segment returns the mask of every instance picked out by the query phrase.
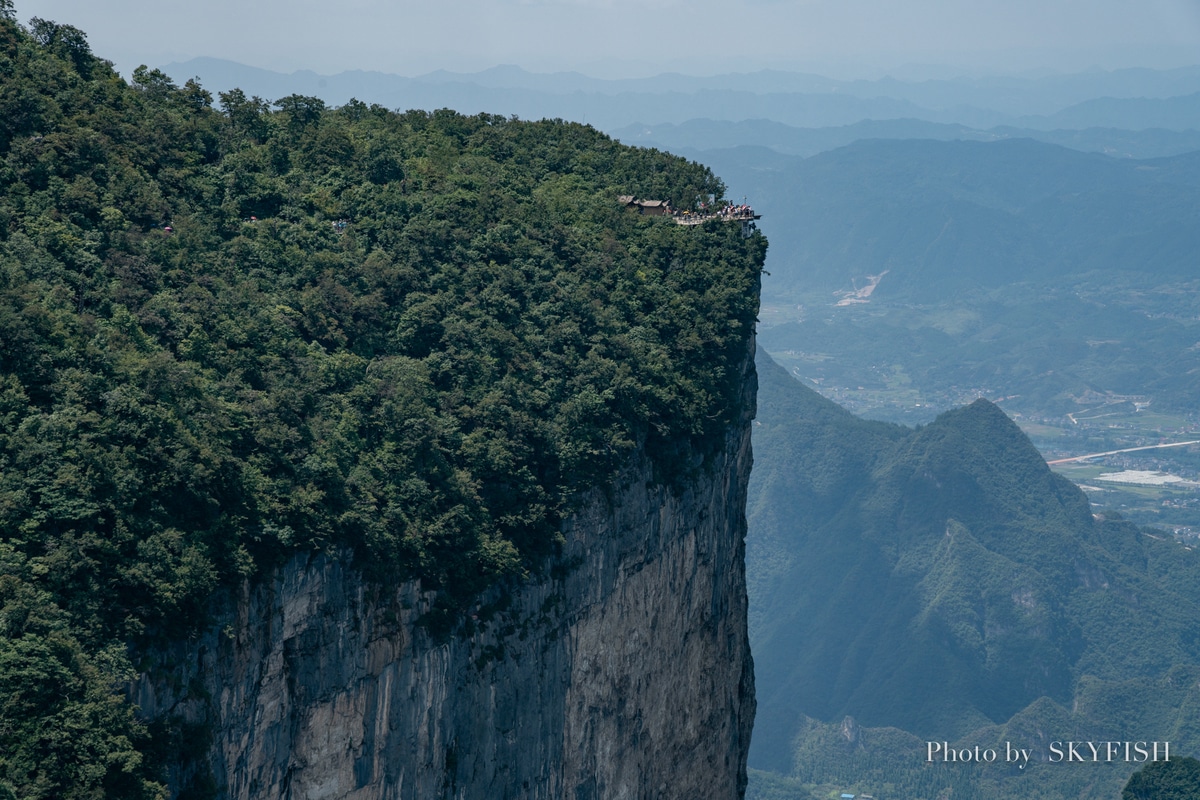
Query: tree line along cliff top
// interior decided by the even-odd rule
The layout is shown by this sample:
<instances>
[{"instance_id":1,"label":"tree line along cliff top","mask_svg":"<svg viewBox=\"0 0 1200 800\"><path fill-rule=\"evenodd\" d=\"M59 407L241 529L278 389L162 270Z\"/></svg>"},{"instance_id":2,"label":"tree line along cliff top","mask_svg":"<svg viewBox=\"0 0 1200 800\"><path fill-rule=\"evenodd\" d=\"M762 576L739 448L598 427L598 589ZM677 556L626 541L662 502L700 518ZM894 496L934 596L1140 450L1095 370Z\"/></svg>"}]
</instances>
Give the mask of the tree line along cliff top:
<instances>
[{"instance_id":1,"label":"tree line along cliff top","mask_svg":"<svg viewBox=\"0 0 1200 800\"><path fill-rule=\"evenodd\" d=\"M381 584L418 578L456 603L503 577L535 572L557 549L561 521L588 488L604 484L641 451L668 482L722 446L728 426L741 417L742 373L754 325L765 240L716 223L691 229L626 212L614 199L621 194L667 198L678 209L720 199L724 188L708 169L657 151L629 148L582 124L418 111L398 113L356 101L331 109L315 98L293 95L270 103L235 90L215 98L194 80L179 87L159 71L140 68L128 84L90 50L82 31L42 19L19 25L10 2L0 2L0 630L0 694L13 700L0 710L0 795L71 797L90 789L132 797L156 791L140 728L108 689L130 670L121 643L145 636L175 636L200 622L209 597L303 549L351 550ZM96 734L47 738L55 715L94 715Z\"/></svg>"}]
</instances>

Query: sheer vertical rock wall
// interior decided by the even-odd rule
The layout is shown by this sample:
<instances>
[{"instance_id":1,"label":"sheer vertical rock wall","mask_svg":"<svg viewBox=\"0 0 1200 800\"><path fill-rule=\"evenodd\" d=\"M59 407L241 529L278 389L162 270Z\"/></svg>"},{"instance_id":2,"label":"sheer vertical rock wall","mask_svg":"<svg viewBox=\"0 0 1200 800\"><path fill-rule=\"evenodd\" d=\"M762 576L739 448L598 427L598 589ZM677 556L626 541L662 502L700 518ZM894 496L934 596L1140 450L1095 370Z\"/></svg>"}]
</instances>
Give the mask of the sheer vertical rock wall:
<instances>
[{"instance_id":1,"label":"sheer vertical rock wall","mask_svg":"<svg viewBox=\"0 0 1200 800\"><path fill-rule=\"evenodd\" d=\"M368 585L346 559L320 554L295 558L266 582L244 588L208 634L155 654L131 692L145 716L172 721L186 734L181 748L192 760L172 765L171 791L232 798L412 798L527 798L597 800L604 798L738 798L744 794L747 752L754 713L753 675L747 635L744 561L745 493L751 462L749 427L755 384L752 359L747 358L745 417L729 433L724 451L676 493L654 483L648 461L633 465L608 491L597 491L564 526L564 558L539 578L491 591L472 612L466 626L440 642L417 622L433 600L413 582L389 588Z\"/></svg>"}]
</instances>

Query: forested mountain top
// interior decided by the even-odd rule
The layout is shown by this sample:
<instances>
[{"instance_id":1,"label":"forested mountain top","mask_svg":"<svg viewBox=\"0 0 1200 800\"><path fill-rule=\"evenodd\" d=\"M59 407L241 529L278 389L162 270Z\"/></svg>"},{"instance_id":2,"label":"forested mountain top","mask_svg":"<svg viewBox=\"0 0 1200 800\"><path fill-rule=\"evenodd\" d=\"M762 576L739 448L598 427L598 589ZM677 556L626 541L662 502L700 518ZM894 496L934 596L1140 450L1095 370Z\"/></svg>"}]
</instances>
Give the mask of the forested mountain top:
<instances>
[{"instance_id":1,"label":"forested mountain top","mask_svg":"<svg viewBox=\"0 0 1200 800\"><path fill-rule=\"evenodd\" d=\"M914 471L929 483L937 496L961 501L957 491L943 486L943 481L969 481L984 485L1010 505L1005 514L1020 513L1044 514L1045 510L1018 512L1034 496L1044 494L1043 489L1057 496L1078 514L1081 496L1072 484L1046 469L1045 461L1016 424L997 406L982 397L964 407L945 412L930 424L913 428L860 418L796 380L759 348L758 353L760 394L765 412L759 416L755 437L765 442L772 459L786 453L810 460L805 470L787 469L787 481L821 481L831 485L831 478L860 480L865 474L880 482L908 481ZM944 511L930 504L935 494L919 499L905 495L914 510L923 509L934 517ZM792 442L795 438L820 446L802 448ZM855 464L853 471L833 466L840 463ZM1038 485L1039 491L1030 493L1031 483ZM912 487L896 487L906 492Z\"/></svg>"},{"instance_id":2,"label":"forested mountain top","mask_svg":"<svg viewBox=\"0 0 1200 800\"><path fill-rule=\"evenodd\" d=\"M234 89L214 98L195 80L179 87L162 72L141 68L127 85L72 26L36 19L20 27L7 1L0 9L0 642L0 788L24 797L149 796L157 791L146 738L110 687L130 674L122 643L134 638L179 635L201 621L209 595L304 549L353 550L376 581L415 579L442 592L443 621L485 585L538 569L557 548L560 521L585 490L605 483L641 449L669 482L722 445L729 422L741 417L742 367L753 328L765 241L728 224L687 228L626 212L615 200L620 193L671 200L678 208L720 198L723 187L708 169L659 152L632 149L580 124L417 111L401 114L355 101L333 109L314 97L294 95L269 102Z\"/></svg>"},{"instance_id":3,"label":"forested mountain top","mask_svg":"<svg viewBox=\"0 0 1200 800\"><path fill-rule=\"evenodd\" d=\"M1001 770L958 769L937 775L913 767L913 744L935 739L991 747L1008 739L1045 754L1047 739L1117 739L1125 735L1170 741L1183 755L1200 746L1196 675L1200 675L1200 649L1193 623L1200 610L1200 561L1194 551L1114 517L1094 517L1081 490L1051 471L1020 429L997 406L982 399L915 429L857 419L803 386L760 352L759 423L755 430L756 465L750 488L747 558L750 573L759 576L751 592L751 623L759 698L752 766L792 775L803 783L856 785L867 793L885 783L914 796L934 796L947 786L989 797L1109 796L1135 765L1098 778L1041 764L1012 780ZM845 735L846 716L864 729L859 737Z\"/></svg>"}]
</instances>

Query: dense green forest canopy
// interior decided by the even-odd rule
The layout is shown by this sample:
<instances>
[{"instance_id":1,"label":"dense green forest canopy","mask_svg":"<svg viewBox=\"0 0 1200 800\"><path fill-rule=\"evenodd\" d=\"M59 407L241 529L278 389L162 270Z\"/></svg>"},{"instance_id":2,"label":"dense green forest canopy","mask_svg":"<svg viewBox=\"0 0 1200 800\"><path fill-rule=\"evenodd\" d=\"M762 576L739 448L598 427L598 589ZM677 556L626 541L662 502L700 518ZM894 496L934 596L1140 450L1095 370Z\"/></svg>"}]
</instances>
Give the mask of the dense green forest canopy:
<instances>
[{"instance_id":1,"label":"dense green forest canopy","mask_svg":"<svg viewBox=\"0 0 1200 800\"><path fill-rule=\"evenodd\" d=\"M560 522L587 488L604 484L641 449L649 453L662 480L677 478L721 445L729 423L740 415L742 367L753 328L765 241L718 222L691 229L627 212L615 201L619 194L668 199L680 209L719 199L724 188L708 169L659 152L628 148L583 125L417 111L398 113L356 101L332 109L313 97L289 96L270 103L234 90L214 98L194 80L180 87L159 71L139 68L127 85L72 26L36 19L19 26L9 0L0 0L0 637L0 797L136 796L156 791L139 726L110 689L130 675L123 642L178 634L199 622L210 595L307 548L354 552L379 582L419 578L452 608L494 581L535 571L556 551Z\"/></svg>"},{"instance_id":2,"label":"dense green forest canopy","mask_svg":"<svg viewBox=\"0 0 1200 800\"><path fill-rule=\"evenodd\" d=\"M1200 761L1189 757L1159 761L1149 764L1132 775L1122 792L1121 800L1195 800L1200 797Z\"/></svg>"}]
</instances>

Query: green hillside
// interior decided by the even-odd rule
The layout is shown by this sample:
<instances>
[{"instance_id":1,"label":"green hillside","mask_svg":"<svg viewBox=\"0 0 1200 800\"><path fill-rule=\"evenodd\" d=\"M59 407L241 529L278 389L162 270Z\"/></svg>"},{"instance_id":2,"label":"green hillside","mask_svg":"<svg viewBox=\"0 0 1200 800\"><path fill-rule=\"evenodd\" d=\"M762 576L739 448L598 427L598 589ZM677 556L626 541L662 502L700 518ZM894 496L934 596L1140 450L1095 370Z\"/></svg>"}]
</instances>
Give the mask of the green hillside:
<instances>
[{"instance_id":1,"label":"green hillside","mask_svg":"<svg viewBox=\"0 0 1200 800\"><path fill-rule=\"evenodd\" d=\"M1200 610L1200 560L1190 548L1151 537L1121 519L1094 519L1082 491L1052 472L1019 429L994 405L981 400L916 429L859 420L795 381L760 352L759 415L749 504L748 571L758 579L751 585L751 631L759 705L750 765L791 778L794 798L843 785L881 797L936 797L947 786L976 797L1112 797L1137 765L1048 764L1050 741L1169 740L1180 756L1200 749L1200 642L1195 623ZM925 765L927 740L1001 748L1006 740L1035 754L1028 770L973 764Z\"/></svg>"},{"instance_id":2,"label":"green hillside","mask_svg":"<svg viewBox=\"0 0 1200 800\"><path fill-rule=\"evenodd\" d=\"M557 550L560 523L584 489L603 484L639 450L649 454L665 482L679 477L722 444L728 424L740 415L741 367L754 323L765 240L720 223L689 229L628 213L615 200L620 193L669 199L681 207L720 197L723 187L708 169L665 154L625 147L583 125L418 111L399 113L353 101L337 109L296 94L271 103L231 90L215 100L195 81L179 87L159 71L139 69L128 86L73 27L37 19L22 27L5 1L0 12L0 790L23 798L148 797L158 793L151 741L113 689L132 675L124 644L183 635L202 622L210 595L270 568L296 551L352 552L372 577L389 585L411 578L441 592L440 612L426 620L438 632L454 626L458 609L483 587L539 571Z\"/></svg>"}]
</instances>

